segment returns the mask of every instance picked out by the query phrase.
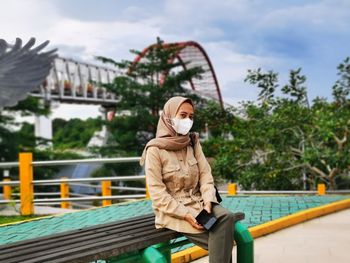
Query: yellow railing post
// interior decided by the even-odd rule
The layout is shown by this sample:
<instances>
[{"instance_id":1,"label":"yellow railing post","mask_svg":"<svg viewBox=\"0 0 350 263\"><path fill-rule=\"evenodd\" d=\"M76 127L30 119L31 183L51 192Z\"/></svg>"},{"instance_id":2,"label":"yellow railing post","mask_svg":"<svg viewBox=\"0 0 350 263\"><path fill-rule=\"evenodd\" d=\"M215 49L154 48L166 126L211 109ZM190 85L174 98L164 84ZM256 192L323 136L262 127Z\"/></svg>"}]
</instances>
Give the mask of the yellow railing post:
<instances>
[{"instance_id":1,"label":"yellow railing post","mask_svg":"<svg viewBox=\"0 0 350 263\"><path fill-rule=\"evenodd\" d=\"M237 189L237 185L235 183L232 183L228 184L228 194L229 196L236 195Z\"/></svg>"},{"instance_id":2,"label":"yellow railing post","mask_svg":"<svg viewBox=\"0 0 350 263\"><path fill-rule=\"evenodd\" d=\"M150 196L148 188L147 181L145 181L145 186L146 190L145 197L146 200L150 200Z\"/></svg>"},{"instance_id":3,"label":"yellow railing post","mask_svg":"<svg viewBox=\"0 0 350 263\"><path fill-rule=\"evenodd\" d=\"M10 185L4 185L3 188L3 196L5 200L11 200L11 198L12 190ZM6 178L2 181L6 182L10 182L11 180L8 178Z\"/></svg>"},{"instance_id":4,"label":"yellow railing post","mask_svg":"<svg viewBox=\"0 0 350 263\"><path fill-rule=\"evenodd\" d=\"M321 183L317 185L318 193L320 195L325 195L326 193L326 185Z\"/></svg>"},{"instance_id":5,"label":"yellow railing post","mask_svg":"<svg viewBox=\"0 0 350 263\"><path fill-rule=\"evenodd\" d=\"M102 195L103 197L107 196L111 196L112 195L111 186L111 181L102 181ZM103 206L108 206L112 204L112 200L103 200L102 203Z\"/></svg>"},{"instance_id":6,"label":"yellow railing post","mask_svg":"<svg viewBox=\"0 0 350 263\"><path fill-rule=\"evenodd\" d=\"M66 182L62 182L60 185L61 194L61 198L69 198L69 184ZM63 201L61 203L61 208L66 209L72 208L71 207L71 206L69 202ZM67 177L63 177L60 179L67 179Z\"/></svg>"},{"instance_id":7,"label":"yellow railing post","mask_svg":"<svg viewBox=\"0 0 350 263\"><path fill-rule=\"evenodd\" d=\"M32 153L20 153L19 156L20 190L20 195L21 205L20 212L21 210L21 215L32 215L34 212L34 206L33 199L34 201L33 184L33 176L32 157Z\"/></svg>"}]
</instances>

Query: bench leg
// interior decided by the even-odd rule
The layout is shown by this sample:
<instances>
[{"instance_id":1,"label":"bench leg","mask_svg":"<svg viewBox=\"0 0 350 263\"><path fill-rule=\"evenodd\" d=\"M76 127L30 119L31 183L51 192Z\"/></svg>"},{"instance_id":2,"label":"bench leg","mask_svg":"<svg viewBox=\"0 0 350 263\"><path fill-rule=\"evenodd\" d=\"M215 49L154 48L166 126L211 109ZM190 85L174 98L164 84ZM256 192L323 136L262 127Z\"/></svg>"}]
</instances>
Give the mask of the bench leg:
<instances>
[{"instance_id":1,"label":"bench leg","mask_svg":"<svg viewBox=\"0 0 350 263\"><path fill-rule=\"evenodd\" d=\"M169 244L167 243L161 243L149 247L143 250L142 253L142 261L145 263L170 263L171 261L171 253L170 249L165 248Z\"/></svg>"},{"instance_id":2,"label":"bench leg","mask_svg":"<svg viewBox=\"0 0 350 263\"><path fill-rule=\"evenodd\" d=\"M237 263L254 263L254 241L248 229L239 222L236 222L235 225L234 238L237 245Z\"/></svg>"}]
</instances>

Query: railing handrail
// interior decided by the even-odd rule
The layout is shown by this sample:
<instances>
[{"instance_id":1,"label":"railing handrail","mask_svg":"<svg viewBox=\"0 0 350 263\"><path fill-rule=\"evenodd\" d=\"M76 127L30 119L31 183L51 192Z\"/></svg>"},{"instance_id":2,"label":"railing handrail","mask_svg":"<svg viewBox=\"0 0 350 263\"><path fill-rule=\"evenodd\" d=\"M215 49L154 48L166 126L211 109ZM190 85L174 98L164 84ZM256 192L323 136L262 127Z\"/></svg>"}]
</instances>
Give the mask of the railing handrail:
<instances>
[{"instance_id":1,"label":"railing handrail","mask_svg":"<svg viewBox=\"0 0 350 263\"><path fill-rule=\"evenodd\" d=\"M68 165L82 163L117 163L136 162L140 160L140 157L97 158L68 160L48 161L33 161L32 153L19 153L19 162L14 162L0 163L0 168L19 166L19 181L12 181L5 178L0 184L3 189L3 195L5 200L0 200L0 204L5 203L21 203L21 215L28 215L33 214L34 210L34 204L45 203L51 203L60 202L62 208L71 208L71 202L78 201L82 202L89 201L98 201L102 200L102 206L112 205L112 199L128 199L143 198L150 199L147 184L145 190L142 190L146 194L120 195L113 195L111 190L122 190L122 186L112 186L112 181L123 181L140 180L145 181L146 175L135 175L89 178L71 178L63 177L59 179L43 180L33 180L34 167L39 166ZM226 191L220 191L220 193L230 196L249 194L316 194L323 195L327 194L326 188L325 184L317 184L317 191L254 191L237 190L237 183L229 183ZM92 182L97 182L100 186L102 196L86 196L70 197L69 185L89 183L93 184L82 186L97 188ZM60 185L61 193L60 198L56 198L34 199L40 195L34 193L34 185ZM11 200L12 191L11 186L20 185L20 195L21 200ZM338 193L345 194L350 193L350 190L340 190L339 192L335 191L328 191L328 193ZM138 187L128 187L123 190L142 191Z\"/></svg>"},{"instance_id":2,"label":"railing handrail","mask_svg":"<svg viewBox=\"0 0 350 263\"><path fill-rule=\"evenodd\" d=\"M60 179L44 180L33 180L33 184L36 185L58 184L62 183L79 182L91 182L112 181L122 181L143 180L145 179L145 175L138 175L136 176L129 176L109 177L88 178L64 178ZM20 184L20 181L0 181L0 186L5 185L11 185L15 186Z\"/></svg>"},{"instance_id":3,"label":"railing handrail","mask_svg":"<svg viewBox=\"0 0 350 263\"><path fill-rule=\"evenodd\" d=\"M145 175L138 175L134 176L134 175L125 176L107 177L87 178L64 178L60 179L44 180L33 180L33 184L36 185L40 185L50 183L60 183L79 182L92 182L111 181L120 181L139 180L143 180L145 179Z\"/></svg>"},{"instance_id":4,"label":"railing handrail","mask_svg":"<svg viewBox=\"0 0 350 263\"><path fill-rule=\"evenodd\" d=\"M145 198L145 194L136 194L132 195L123 195L103 196L99 196L79 197L59 198L46 198L34 199L33 202L35 204L46 203L57 202L62 203L60 202L79 201L96 201L111 200L130 199ZM13 199L11 200L0 200L0 204L13 203L19 203L22 201L20 200Z\"/></svg>"},{"instance_id":5,"label":"railing handrail","mask_svg":"<svg viewBox=\"0 0 350 263\"><path fill-rule=\"evenodd\" d=\"M44 161L34 161L33 160L32 165L36 167L45 166L51 166L70 165L74 164L95 163L120 163L133 162L137 162L139 161L141 157L118 157L116 158L100 158L78 159L66 160ZM1 162L0 164L0 168L8 168L17 167L19 166L19 162Z\"/></svg>"},{"instance_id":6,"label":"railing handrail","mask_svg":"<svg viewBox=\"0 0 350 263\"><path fill-rule=\"evenodd\" d=\"M86 182L91 182L114 181L123 181L144 180L146 175L138 175L136 176L125 176L109 177L87 178L67 178L47 180L33 180L33 185L40 185L57 184L63 183ZM319 191L315 190L306 190L308 191L300 190L237 190L237 194L315 194ZM15 186L20 184L20 181L0 181L0 187L6 185ZM346 190L327 190L327 193L341 193L350 194L350 189ZM222 194L228 194L228 191L224 190L220 190L219 193ZM113 189L117 189L117 187L110 187ZM83 185L86 187L91 187L88 185ZM90 186L93 187L95 186Z\"/></svg>"}]
</instances>

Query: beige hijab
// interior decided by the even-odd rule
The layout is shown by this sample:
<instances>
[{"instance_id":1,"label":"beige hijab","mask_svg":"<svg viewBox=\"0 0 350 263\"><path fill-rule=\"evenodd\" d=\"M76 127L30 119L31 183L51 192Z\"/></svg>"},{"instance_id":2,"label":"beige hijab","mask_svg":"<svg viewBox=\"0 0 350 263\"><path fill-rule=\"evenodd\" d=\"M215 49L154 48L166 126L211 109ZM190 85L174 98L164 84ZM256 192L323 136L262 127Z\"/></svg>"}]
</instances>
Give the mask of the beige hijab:
<instances>
[{"instance_id":1,"label":"beige hijab","mask_svg":"<svg viewBox=\"0 0 350 263\"><path fill-rule=\"evenodd\" d=\"M194 107L192 100L181 96L177 96L171 98L165 103L162 114L160 116L157 127L156 137L148 142L145 147L140 161L140 165L143 166L145 161L147 149L148 147L155 146L161 149L172 150L178 150L182 149L186 147L190 144L190 139L189 134L183 135L177 134L171 124L171 119L175 117L178 110L182 103L187 102L191 104Z\"/></svg>"}]
</instances>

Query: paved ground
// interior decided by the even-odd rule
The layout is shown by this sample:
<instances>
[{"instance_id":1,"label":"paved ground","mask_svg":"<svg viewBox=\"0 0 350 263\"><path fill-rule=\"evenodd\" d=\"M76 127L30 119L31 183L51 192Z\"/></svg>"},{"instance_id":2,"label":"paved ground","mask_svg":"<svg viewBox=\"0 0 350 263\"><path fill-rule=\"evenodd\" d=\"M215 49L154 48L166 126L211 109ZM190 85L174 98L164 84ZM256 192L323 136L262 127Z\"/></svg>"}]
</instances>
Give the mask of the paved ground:
<instances>
[{"instance_id":1,"label":"paved ground","mask_svg":"<svg viewBox=\"0 0 350 263\"><path fill-rule=\"evenodd\" d=\"M332 263L350 263L350 209L341 211L296 225L263 237L257 238L254 245L255 253L255 263ZM192 262L196 263L205 263L209 262L207 257L197 260ZM236 256L236 250L234 247L233 252L234 259Z\"/></svg>"},{"instance_id":2,"label":"paved ground","mask_svg":"<svg viewBox=\"0 0 350 263\"><path fill-rule=\"evenodd\" d=\"M126 203L93 209L63 214L59 216L48 217L34 221L5 226L0 226L0 245L33 238L79 229L85 227L112 222L146 214L152 213L151 201L147 200ZM348 199L349 196L332 195L320 196L313 195L309 196L300 195L296 196L238 196L224 197L222 205L233 212L239 211L244 212L246 216L242 223L247 227L258 225L266 222L310 208L320 206L341 200ZM177 249L172 251L177 252Z\"/></svg>"}]
</instances>

